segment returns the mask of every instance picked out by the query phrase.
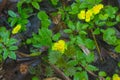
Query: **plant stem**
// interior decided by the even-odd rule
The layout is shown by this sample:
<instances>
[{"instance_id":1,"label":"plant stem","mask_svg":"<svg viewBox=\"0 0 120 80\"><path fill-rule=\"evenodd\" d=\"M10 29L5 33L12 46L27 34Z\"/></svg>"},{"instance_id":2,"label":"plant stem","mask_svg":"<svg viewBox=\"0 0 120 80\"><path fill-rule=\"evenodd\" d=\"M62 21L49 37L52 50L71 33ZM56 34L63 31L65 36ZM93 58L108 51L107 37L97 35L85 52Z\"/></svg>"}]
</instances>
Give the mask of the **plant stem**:
<instances>
[{"instance_id":1,"label":"plant stem","mask_svg":"<svg viewBox=\"0 0 120 80\"><path fill-rule=\"evenodd\" d=\"M93 34L93 30L91 29L92 36L95 42L96 47L99 55L100 56L100 60L103 61L103 58L102 58L100 49L97 42L95 35Z\"/></svg>"}]
</instances>

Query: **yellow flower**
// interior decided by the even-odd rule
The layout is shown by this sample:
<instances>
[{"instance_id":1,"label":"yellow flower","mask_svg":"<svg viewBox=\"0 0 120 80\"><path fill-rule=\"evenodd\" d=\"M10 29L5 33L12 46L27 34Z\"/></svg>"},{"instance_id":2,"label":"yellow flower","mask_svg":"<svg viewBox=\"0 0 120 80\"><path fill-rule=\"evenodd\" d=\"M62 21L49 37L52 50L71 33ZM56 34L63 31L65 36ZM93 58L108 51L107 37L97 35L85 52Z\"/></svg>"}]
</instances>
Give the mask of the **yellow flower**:
<instances>
[{"instance_id":1,"label":"yellow flower","mask_svg":"<svg viewBox=\"0 0 120 80\"><path fill-rule=\"evenodd\" d=\"M59 40L59 41L53 44L52 49L53 50L58 51L62 53L64 53L64 52L67 48L67 47L64 40Z\"/></svg>"},{"instance_id":2,"label":"yellow flower","mask_svg":"<svg viewBox=\"0 0 120 80\"><path fill-rule=\"evenodd\" d=\"M95 5L92 9L94 14L98 14L103 7L103 4L97 4L99 5Z\"/></svg>"},{"instance_id":3,"label":"yellow flower","mask_svg":"<svg viewBox=\"0 0 120 80\"><path fill-rule=\"evenodd\" d=\"M89 22L92 16L92 12L93 14L92 10L88 10L86 13L86 14L85 18L86 16L85 21L88 22Z\"/></svg>"},{"instance_id":4,"label":"yellow flower","mask_svg":"<svg viewBox=\"0 0 120 80\"><path fill-rule=\"evenodd\" d=\"M120 78L118 74L114 74L112 78L112 80L120 80Z\"/></svg>"},{"instance_id":5,"label":"yellow flower","mask_svg":"<svg viewBox=\"0 0 120 80\"><path fill-rule=\"evenodd\" d=\"M83 10L78 14L78 18L81 19L85 19L85 10Z\"/></svg>"},{"instance_id":6,"label":"yellow flower","mask_svg":"<svg viewBox=\"0 0 120 80\"><path fill-rule=\"evenodd\" d=\"M19 33L17 32L21 29L21 25L19 24L12 30L12 34L14 34Z\"/></svg>"}]
</instances>

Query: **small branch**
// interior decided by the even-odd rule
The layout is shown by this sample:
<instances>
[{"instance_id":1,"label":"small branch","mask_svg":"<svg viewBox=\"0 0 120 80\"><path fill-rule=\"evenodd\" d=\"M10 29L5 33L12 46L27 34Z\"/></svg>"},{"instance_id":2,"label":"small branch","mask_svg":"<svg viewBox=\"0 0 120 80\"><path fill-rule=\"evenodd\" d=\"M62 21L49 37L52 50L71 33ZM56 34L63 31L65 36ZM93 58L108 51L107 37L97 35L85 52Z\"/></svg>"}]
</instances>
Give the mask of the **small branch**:
<instances>
[{"instance_id":1,"label":"small branch","mask_svg":"<svg viewBox=\"0 0 120 80\"><path fill-rule=\"evenodd\" d=\"M65 80L71 80L69 77L65 76L65 74L59 69L54 65L50 64L51 66L55 71L55 73L60 74L61 77Z\"/></svg>"},{"instance_id":2,"label":"small branch","mask_svg":"<svg viewBox=\"0 0 120 80\"><path fill-rule=\"evenodd\" d=\"M101 55L100 49L95 36L93 33L93 30L91 29L92 36L95 42L95 44L97 48L98 53L100 57L100 60L103 61L103 59Z\"/></svg>"}]
</instances>

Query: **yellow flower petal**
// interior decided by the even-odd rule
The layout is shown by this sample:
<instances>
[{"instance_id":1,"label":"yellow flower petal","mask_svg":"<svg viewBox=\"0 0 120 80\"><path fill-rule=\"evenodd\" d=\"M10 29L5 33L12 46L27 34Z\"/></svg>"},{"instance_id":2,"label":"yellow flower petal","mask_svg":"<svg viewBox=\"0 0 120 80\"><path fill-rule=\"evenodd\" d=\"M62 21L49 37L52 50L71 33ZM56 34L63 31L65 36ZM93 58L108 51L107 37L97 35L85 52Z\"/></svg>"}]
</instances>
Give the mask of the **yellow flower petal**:
<instances>
[{"instance_id":1,"label":"yellow flower petal","mask_svg":"<svg viewBox=\"0 0 120 80\"><path fill-rule=\"evenodd\" d=\"M67 47L64 40L59 40L59 41L53 44L52 49L53 50L58 51L62 53L64 53L64 52L67 48Z\"/></svg>"},{"instance_id":2,"label":"yellow flower petal","mask_svg":"<svg viewBox=\"0 0 120 80\"><path fill-rule=\"evenodd\" d=\"M92 9L94 14L98 14L103 7L103 4L97 4L99 5L95 5Z\"/></svg>"},{"instance_id":3,"label":"yellow flower petal","mask_svg":"<svg viewBox=\"0 0 120 80\"><path fill-rule=\"evenodd\" d=\"M19 24L12 30L12 34L14 34L19 33L17 32L21 29L21 25Z\"/></svg>"},{"instance_id":4,"label":"yellow flower petal","mask_svg":"<svg viewBox=\"0 0 120 80\"><path fill-rule=\"evenodd\" d=\"M91 18L93 13L92 10L88 10L86 13L86 16L85 21L88 22L90 21L90 17Z\"/></svg>"},{"instance_id":5,"label":"yellow flower petal","mask_svg":"<svg viewBox=\"0 0 120 80\"><path fill-rule=\"evenodd\" d=\"M85 19L85 10L83 10L78 14L78 18L81 19Z\"/></svg>"},{"instance_id":6,"label":"yellow flower petal","mask_svg":"<svg viewBox=\"0 0 120 80\"><path fill-rule=\"evenodd\" d=\"M112 80L120 80L120 78L118 74L114 74L112 78Z\"/></svg>"}]
</instances>

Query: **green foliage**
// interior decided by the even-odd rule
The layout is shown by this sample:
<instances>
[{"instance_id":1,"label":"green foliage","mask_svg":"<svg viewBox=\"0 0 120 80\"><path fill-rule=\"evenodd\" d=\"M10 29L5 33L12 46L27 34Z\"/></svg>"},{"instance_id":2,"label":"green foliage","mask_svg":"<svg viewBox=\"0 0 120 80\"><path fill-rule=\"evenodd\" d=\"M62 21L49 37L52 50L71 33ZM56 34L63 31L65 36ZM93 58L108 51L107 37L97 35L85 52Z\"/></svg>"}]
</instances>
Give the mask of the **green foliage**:
<instances>
[{"instance_id":1,"label":"green foliage","mask_svg":"<svg viewBox=\"0 0 120 80\"><path fill-rule=\"evenodd\" d=\"M32 5L34 8L39 10L40 6L39 7L39 3L34 1L33 3L32 1Z\"/></svg>"},{"instance_id":2,"label":"green foliage","mask_svg":"<svg viewBox=\"0 0 120 80\"><path fill-rule=\"evenodd\" d=\"M50 0L53 5L56 6L58 4L59 0Z\"/></svg>"},{"instance_id":3,"label":"green foliage","mask_svg":"<svg viewBox=\"0 0 120 80\"><path fill-rule=\"evenodd\" d=\"M51 77L54 73L52 68L48 66L48 68L47 66L45 70L45 74L47 77Z\"/></svg>"},{"instance_id":4,"label":"green foliage","mask_svg":"<svg viewBox=\"0 0 120 80\"><path fill-rule=\"evenodd\" d=\"M38 34L33 34L33 37L29 39L27 39L27 43L30 44L30 43L33 44L34 47L39 48L43 46L46 46L51 47L52 43L52 34L51 30L50 30L46 28L43 28L39 29L39 30Z\"/></svg>"},{"instance_id":5,"label":"green foliage","mask_svg":"<svg viewBox=\"0 0 120 80\"><path fill-rule=\"evenodd\" d=\"M44 12L46 11L40 11L40 13L39 11L37 15L38 17L41 21L42 27L44 27L48 28L48 27L50 24L50 20L48 19L48 15Z\"/></svg>"},{"instance_id":6,"label":"green foliage","mask_svg":"<svg viewBox=\"0 0 120 80\"><path fill-rule=\"evenodd\" d=\"M49 57L49 62L52 64L58 63L57 62L62 56L60 52L55 51L51 51L49 54L48 59Z\"/></svg>"},{"instance_id":7,"label":"green foliage","mask_svg":"<svg viewBox=\"0 0 120 80\"><path fill-rule=\"evenodd\" d=\"M36 76L34 76L33 75L32 80L38 80L40 79Z\"/></svg>"},{"instance_id":8,"label":"green foliage","mask_svg":"<svg viewBox=\"0 0 120 80\"><path fill-rule=\"evenodd\" d=\"M82 72L78 72L74 75L74 79L72 80L81 80L79 79L84 80L88 80L88 76L86 71L80 71Z\"/></svg>"},{"instance_id":9,"label":"green foliage","mask_svg":"<svg viewBox=\"0 0 120 80\"><path fill-rule=\"evenodd\" d=\"M70 6L66 5L66 2L58 0L50 0L47 2L51 3L52 7L55 7L56 11L54 14L58 14L62 16L60 18L56 17L50 20L52 12L48 12L44 11L44 8L41 9L40 2L45 1L43 0L20 0L17 4L18 13L11 10L7 11L9 16L8 21L12 27L18 24L22 24L22 30L25 30L26 26L28 22L28 18L31 17L31 13L33 16L33 14L37 16L41 23L38 33L33 33L32 37L26 40L26 43L30 45L31 44L32 46L31 51L33 51L30 55L30 57L42 56L41 55L40 49L44 47L45 47L49 50L45 51L49 53L44 56L43 56L42 60L49 61L48 63L53 64L63 71L65 75L69 76L75 80L89 80L88 77L87 71L98 71L98 67L97 69L96 66L92 65L93 60L94 61L95 57L93 52L96 50L96 41L100 38L96 38L99 37L109 45L113 45L115 47L115 51L120 54L120 43L119 39L116 35L116 32L114 28L111 28L115 25L119 22L120 22L120 14L117 15L118 9L117 7L103 5L105 6L100 10L98 14L93 14L93 11L89 22L87 22L78 18L78 15L82 9L86 11L93 9L96 5L101 4L102 0L75 0ZM1 55L4 60L8 57L14 59L16 59L15 50L17 50L17 46L15 46L17 40L13 38L10 38L10 32L8 31L4 28L0 28L0 61L2 60ZM60 39L65 40L65 44L67 45L67 50L62 54L57 51L53 51L52 49L52 45L54 41L59 41ZM45 76L52 76L53 74L51 67L47 67L45 70ZM105 72L101 71L97 74L101 77L106 77L106 80L110 80L109 76L108 78ZM52 20L54 21L55 20L59 23L54 26L52 24ZM30 71L34 73L32 74L38 74L36 70L34 69ZM36 76L31 79L33 80L39 80ZM89 52L87 55L84 50L88 50ZM61 30L56 31L56 27L60 29ZM52 29L49 29L49 25L50 27L52 25ZM85 19L87 15L85 12L85 14ZM55 32L51 32L54 31L55 29Z\"/></svg>"},{"instance_id":10,"label":"green foliage","mask_svg":"<svg viewBox=\"0 0 120 80\"><path fill-rule=\"evenodd\" d=\"M102 30L103 34L103 40L107 42L107 43L111 45L115 45L117 40L117 38L115 34L116 33L114 29L112 28L107 28L106 30Z\"/></svg>"},{"instance_id":11,"label":"green foliage","mask_svg":"<svg viewBox=\"0 0 120 80\"><path fill-rule=\"evenodd\" d=\"M14 45L17 43L17 40L13 38L10 38L10 32L8 30L7 31L5 27L1 27L0 30L0 54L2 54L4 60L8 57L15 60L16 58L15 50L19 49L18 48L18 47Z\"/></svg>"},{"instance_id":12,"label":"green foliage","mask_svg":"<svg viewBox=\"0 0 120 80\"><path fill-rule=\"evenodd\" d=\"M104 77L108 74L105 73L107 72L101 71L98 73L99 76Z\"/></svg>"}]
</instances>

